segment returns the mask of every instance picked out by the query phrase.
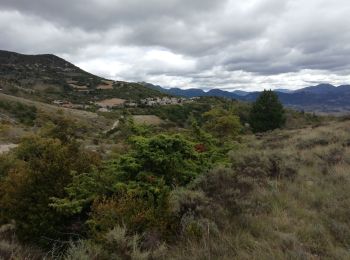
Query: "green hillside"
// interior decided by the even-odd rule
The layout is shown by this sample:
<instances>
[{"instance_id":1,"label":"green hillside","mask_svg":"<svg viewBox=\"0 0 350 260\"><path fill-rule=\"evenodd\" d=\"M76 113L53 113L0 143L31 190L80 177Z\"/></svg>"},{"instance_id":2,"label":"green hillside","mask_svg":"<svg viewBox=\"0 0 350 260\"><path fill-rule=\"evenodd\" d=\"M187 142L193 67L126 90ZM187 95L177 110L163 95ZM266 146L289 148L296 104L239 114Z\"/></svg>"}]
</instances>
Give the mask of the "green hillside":
<instances>
[{"instance_id":1,"label":"green hillside","mask_svg":"<svg viewBox=\"0 0 350 260\"><path fill-rule=\"evenodd\" d=\"M150 89L141 85L142 84L107 80L96 76L81 69L59 57L50 54L38 55L26 55L5 51L0 51L0 87L3 93L14 95L47 102L51 102L58 99L72 102L82 104L98 99L107 98L120 98L130 100L138 100L144 98L151 97L166 96L155 90Z\"/></svg>"}]
</instances>

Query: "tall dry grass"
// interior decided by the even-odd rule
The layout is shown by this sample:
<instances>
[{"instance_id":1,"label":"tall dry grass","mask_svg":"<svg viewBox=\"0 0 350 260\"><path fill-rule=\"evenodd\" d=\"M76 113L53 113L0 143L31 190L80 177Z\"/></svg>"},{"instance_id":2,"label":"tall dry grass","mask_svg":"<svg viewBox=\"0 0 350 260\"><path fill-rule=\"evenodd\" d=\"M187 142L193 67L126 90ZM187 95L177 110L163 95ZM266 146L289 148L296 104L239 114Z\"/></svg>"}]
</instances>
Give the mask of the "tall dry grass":
<instances>
[{"instance_id":1,"label":"tall dry grass","mask_svg":"<svg viewBox=\"0 0 350 260\"><path fill-rule=\"evenodd\" d=\"M171 259L350 259L350 128L350 121L330 123L319 127L296 130L279 130L257 137L247 137L247 149L251 152L268 158L272 154L279 154L282 158L283 162L293 166L297 172L293 179L280 176L266 178L264 182L259 182L247 196L251 204L240 213L234 216L224 216L226 226L220 228L218 235L205 235L198 240L191 239L183 241L170 249L167 257ZM251 162L239 170L250 173L253 167L256 171L266 168L266 160L257 159L258 163ZM242 155L232 153L233 158ZM221 193L226 191L222 190L211 191Z\"/></svg>"}]
</instances>

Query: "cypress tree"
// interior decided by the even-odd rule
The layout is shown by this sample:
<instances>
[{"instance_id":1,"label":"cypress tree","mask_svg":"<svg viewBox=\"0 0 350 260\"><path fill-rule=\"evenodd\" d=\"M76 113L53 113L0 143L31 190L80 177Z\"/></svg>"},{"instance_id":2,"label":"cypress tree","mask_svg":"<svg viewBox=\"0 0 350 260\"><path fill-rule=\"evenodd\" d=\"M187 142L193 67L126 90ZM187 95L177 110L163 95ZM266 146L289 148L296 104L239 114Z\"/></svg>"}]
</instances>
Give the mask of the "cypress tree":
<instances>
[{"instance_id":1,"label":"cypress tree","mask_svg":"<svg viewBox=\"0 0 350 260\"><path fill-rule=\"evenodd\" d=\"M278 128L282 127L285 123L285 115L283 106L279 100L277 95L271 90L264 90L257 99L253 105L252 109L250 113L250 119L249 121L252 128L253 132L264 132Z\"/></svg>"}]
</instances>

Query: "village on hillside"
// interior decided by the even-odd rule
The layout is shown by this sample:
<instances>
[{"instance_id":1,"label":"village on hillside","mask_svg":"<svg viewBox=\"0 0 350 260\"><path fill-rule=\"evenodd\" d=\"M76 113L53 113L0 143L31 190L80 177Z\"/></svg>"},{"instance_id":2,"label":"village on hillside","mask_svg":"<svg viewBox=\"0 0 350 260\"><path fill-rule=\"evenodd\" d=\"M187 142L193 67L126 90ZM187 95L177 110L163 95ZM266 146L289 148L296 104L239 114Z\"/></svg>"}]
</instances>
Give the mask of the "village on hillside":
<instances>
[{"instance_id":1,"label":"village on hillside","mask_svg":"<svg viewBox=\"0 0 350 260\"><path fill-rule=\"evenodd\" d=\"M137 102L131 100L127 100L118 98L113 98L96 101L90 101L88 105L78 104L74 104L68 101L60 100L54 100L52 103L55 105L66 108L79 109L88 109L96 106L98 112L109 112L111 109L116 108L131 107L129 108L142 107L148 107L170 105L181 105L187 103L192 102L197 99L196 97L192 98L174 97L155 97L153 98L148 98L142 99Z\"/></svg>"}]
</instances>

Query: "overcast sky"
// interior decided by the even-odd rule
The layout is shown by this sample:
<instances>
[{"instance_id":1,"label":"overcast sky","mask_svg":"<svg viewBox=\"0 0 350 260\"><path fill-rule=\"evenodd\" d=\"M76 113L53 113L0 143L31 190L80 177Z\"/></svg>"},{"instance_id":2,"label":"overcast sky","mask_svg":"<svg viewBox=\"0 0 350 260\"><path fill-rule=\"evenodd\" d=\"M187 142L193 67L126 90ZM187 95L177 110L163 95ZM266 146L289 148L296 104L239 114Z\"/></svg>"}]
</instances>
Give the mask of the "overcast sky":
<instances>
[{"instance_id":1,"label":"overcast sky","mask_svg":"<svg viewBox=\"0 0 350 260\"><path fill-rule=\"evenodd\" d=\"M146 0L0 0L0 49L32 54L52 53L62 57L88 71L107 78L131 81L144 81L168 87L189 88L193 87L207 89L213 88L257 90L267 88L296 88L327 82L337 85L350 83L350 0Z\"/></svg>"}]
</instances>

